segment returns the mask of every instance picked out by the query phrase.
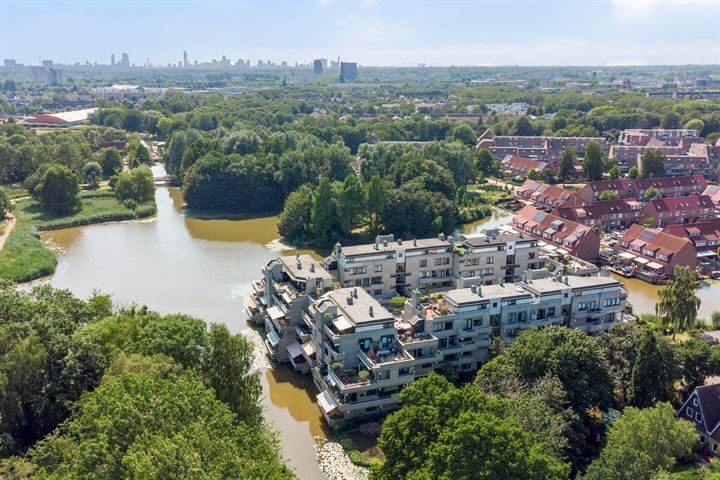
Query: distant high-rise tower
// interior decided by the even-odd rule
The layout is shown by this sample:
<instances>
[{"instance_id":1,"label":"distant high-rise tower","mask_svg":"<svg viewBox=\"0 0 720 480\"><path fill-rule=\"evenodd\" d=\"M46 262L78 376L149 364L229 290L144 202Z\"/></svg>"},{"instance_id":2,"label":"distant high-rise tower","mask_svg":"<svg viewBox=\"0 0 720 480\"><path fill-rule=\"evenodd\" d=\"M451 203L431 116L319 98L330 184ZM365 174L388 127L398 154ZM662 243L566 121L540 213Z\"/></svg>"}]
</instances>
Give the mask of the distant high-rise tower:
<instances>
[{"instance_id":1,"label":"distant high-rise tower","mask_svg":"<svg viewBox=\"0 0 720 480\"><path fill-rule=\"evenodd\" d=\"M183 54L183 63L184 67L188 67L189 66L188 62L187 51L184 51Z\"/></svg>"},{"instance_id":2,"label":"distant high-rise tower","mask_svg":"<svg viewBox=\"0 0 720 480\"><path fill-rule=\"evenodd\" d=\"M62 75L62 71L58 69L50 68L48 71L48 80L51 86L60 86L63 84Z\"/></svg>"},{"instance_id":3,"label":"distant high-rise tower","mask_svg":"<svg viewBox=\"0 0 720 480\"><path fill-rule=\"evenodd\" d=\"M314 67L314 73L315 75L319 75L323 73L323 64L321 59L315 59L313 63Z\"/></svg>"},{"instance_id":4,"label":"distant high-rise tower","mask_svg":"<svg viewBox=\"0 0 720 480\"><path fill-rule=\"evenodd\" d=\"M346 82L353 81L357 79L357 63L341 62L340 65L340 82Z\"/></svg>"},{"instance_id":5,"label":"distant high-rise tower","mask_svg":"<svg viewBox=\"0 0 720 480\"><path fill-rule=\"evenodd\" d=\"M124 68L128 68L130 66L129 57L127 53L122 53L121 58L121 64Z\"/></svg>"},{"instance_id":6,"label":"distant high-rise tower","mask_svg":"<svg viewBox=\"0 0 720 480\"><path fill-rule=\"evenodd\" d=\"M113 54L111 54L111 61L110 65L113 66L115 66L115 55Z\"/></svg>"}]
</instances>

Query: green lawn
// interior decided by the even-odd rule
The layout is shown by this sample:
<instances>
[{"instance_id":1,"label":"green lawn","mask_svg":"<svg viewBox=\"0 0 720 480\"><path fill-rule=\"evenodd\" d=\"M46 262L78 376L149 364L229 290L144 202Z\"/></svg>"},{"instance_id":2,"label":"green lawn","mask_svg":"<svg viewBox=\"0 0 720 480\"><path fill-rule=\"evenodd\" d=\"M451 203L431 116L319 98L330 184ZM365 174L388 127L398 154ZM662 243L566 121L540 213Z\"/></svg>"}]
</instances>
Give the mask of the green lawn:
<instances>
[{"instance_id":1,"label":"green lawn","mask_svg":"<svg viewBox=\"0 0 720 480\"><path fill-rule=\"evenodd\" d=\"M17 219L17 223L0 254L0 278L21 282L32 280L53 273L57 263L55 256L39 238L39 231L81 226L112 221L129 220L153 215L155 211L154 203L138 205L134 211L117 201L111 191L89 191L80 193L83 209L71 215L55 216L43 212L36 201L29 199L17 201L13 212Z\"/></svg>"},{"instance_id":2,"label":"green lawn","mask_svg":"<svg viewBox=\"0 0 720 480\"><path fill-rule=\"evenodd\" d=\"M29 195L28 191L21 186L23 185L17 184L4 184L0 185L0 189L4 191L8 196L12 200L17 198L24 197Z\"/></svg>"}]
</instances>

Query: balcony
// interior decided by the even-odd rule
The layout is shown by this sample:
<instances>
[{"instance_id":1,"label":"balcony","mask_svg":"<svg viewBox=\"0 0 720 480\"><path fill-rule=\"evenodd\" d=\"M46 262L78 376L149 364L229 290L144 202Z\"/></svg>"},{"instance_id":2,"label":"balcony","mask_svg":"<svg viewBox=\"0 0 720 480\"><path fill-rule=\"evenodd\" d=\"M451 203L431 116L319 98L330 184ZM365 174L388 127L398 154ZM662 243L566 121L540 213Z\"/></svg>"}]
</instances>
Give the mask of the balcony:
<instances>
[{"instance_id":1,"label":"balcony","mask_svg":"<svg viewBox=\"0 0 720 480\"><path fill-rule=\"evenodd\" d=\"M301 343L305 343L310 339L312 332L310 328L306 324L302 323L295 326L295 331L297 336Z\"/></svg>"},{"instance_id":2,"label":"balcony","mask_svg":"<svg viewBox=\"0 0 720 480\"><path fill-rule=\"evenodd\" d=\"M326 341L323 343L329 352L332 362L341 362L345 360L346 356L345 352L341 351L337 347Z\"/></svg>"},{"instance_id":3,"label":"balcony","mask_svg":"<svg viewBox=\"0 0 720 480\"><path fill-rule=\"evenodd\" d=\"M335 333L326 325L323 328L323 332L326 337L333 342L339 342L341 336Z\"/></svg>"},{"instance_id":4,"label":"balcony","mask_svg":"<svg viewBox=\"0 0 720 480\"><path fill-rule=\"evenodd\" d=\"M401 364L413 361L413 357L407 353L401 350L393 348L393 349L380 350L377 352L372 354L361 351L358 354L359 359L371 370L376 370L383 366L386 366L390 364Z\"/></svg>"},{"instance_id":5,"label":"balcony","mask_svg":"<svg viewBox=\"0 0 720 480\"><path fill-rule=\"evenodd\" d=\"M414 348L412 349L427 347L436 346L438 341L436 337L429 333L409 334L398 334L398 343L404 348Z\"/></svg>"}]
</instances>

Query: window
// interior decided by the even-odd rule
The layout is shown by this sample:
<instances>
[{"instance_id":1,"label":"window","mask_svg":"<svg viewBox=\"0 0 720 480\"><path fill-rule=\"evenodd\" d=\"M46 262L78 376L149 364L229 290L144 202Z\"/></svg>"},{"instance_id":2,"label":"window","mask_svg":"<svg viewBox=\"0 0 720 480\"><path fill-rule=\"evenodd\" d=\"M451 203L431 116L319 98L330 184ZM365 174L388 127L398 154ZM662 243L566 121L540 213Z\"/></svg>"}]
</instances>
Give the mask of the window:
<instances>
[{"instance_id":1,"label":"window","mask_svg":"<svg viewBox=\"0 0 720 480\"><path fill-rule=\"evenodd\" d=\"M528 252L528 259L534 259L535 257L535 252Z\"/></svg>"},{"instance_id":2,"label":"window","mask_svg":"<svg viewBox=\"0 0 720 480\"><path fill-rule=\"evenodd\" d=\"M555 307L548 307L547 311L547 315L548 317L552 317L555 316Z\"/></svg>"},{"instance_id":3,"label":"window","mask_svg":"<svg viewBox=\"0 0 720 480\"><path fill-rule=\"evenodd\" d=\"M380 289L375 289L377 290L373 290L373 295L380 295L382 294L382 290Z\"/></svg>"},{"instance_id":4,"label":"window","mask_svg":"<svg viewBox=\"0 0 720 480\"><path fill-rule=\"evenodd\" d=\"M517 320L517 313L515 312L511 312L513 313L509 313L507 319L508 323L515 323Z\"/></svg>"},{"instance_id":5,"label":"window","mask_svg":"<svg viewBox=\"0 0 720 480\"><path fill-rule=\"evenodd\" d=\"M359 348L363 351L366 351L370 349L372 344L372 339L370 338L366 338L358 340L358 344Z\"/></svg>"},{"instance_id":6,"label":"window","mask_svg":"<svg viewBox=\"0 0 720 480\"><path fill-rule=\"evenodd\" d=\"M427 260L420 260L420 265L421 269L423 267L427 267Z\"/></svg>"},{"instance_id":7,"label":"window","mask_svg":"<svg viewBox=\"0 0 720 480\"><path fill-rule=\"evenodd\" d=\"M692 408L688 407L686 411L686 413L687 417L692 418L694 415L694 410Z\"/></svg>"},{"instance_id":8,"label":"window","mask_svg":"<svg viewBox=\"0 0 720 480\"><path fill-rule=\"evenodd\" d=\"M476 317L473 321L473 327L478 327L482 326L483 322L483 318L481 317L477 318Z\"/></svg>"},{"instance_id":9,"label":"window","mask_svg":"<svg viewBox=\"0 0 720 480\"><path fill-rule=\"evenodd\" d=\"M382 277L372 277L371 281L372 285L378 285L382 284Z\"/></svg>"},{"instance_id":10,"label":"window","mask_svg":"<svg viewBox=\"0 0 720 480\"><path fill-rule=\"evenodd\" d=\"M473 319L472 319L469 318L464 320L464 330L469 330L473 328Z\"/></svg>"},{"instance_id":11,"label":"window","mask_svg":"<svg viewBox=\"0 0 720 480\"><path fill-rule=\"evenodd\" d=\"M694 397L693 400L693 406L698 406L698 401L697 397Z\"/></svg>"},{"instance_id":12,"label":"window","mask_svg":"<svg viewBox=\"0 0 720 480\"><path fill-rule=\"evenodd\" d=\"M695 417L696 422L702 422L702 416L700 412L696 412Z\"/></svg>"},{"instance_id":13,"label":"window","mask_svg":"<svg viewBox=\"0 0 720 480\"><path fill-rule=\"evenodd\" d=\"M382 272L382 265L375 265L374 268L374 272Z\"/></svg>"},{"instance_id":14,"label":"window","mask_svg":"<svg viewBox=\"0 0 720 480\"><path fill-rule=\"evenodd\" d=\"M486 263L489 264L493 264L494 262L494 257L487 257L486 259Z\"/></svg>"},{"instance_id":15,"label":"window","mask_svg":"<svg viewBox=\"0 0 720 480\"><path fill-rule=\"evenodd\" d=\"M453 321L446 321L444 325L444 330L452 330L453 328Z\"/></svg>"},{"instance_id":16,"label":"window","mask_svg":"<svg viewBox=\"0 0 720 480\"><path fill-rule=\"evenodd\" d=\"M443 324L439 322L435 322L434 324L433 322L433 332L439 332L443 330Z\"/></svg>"}]
</instances>

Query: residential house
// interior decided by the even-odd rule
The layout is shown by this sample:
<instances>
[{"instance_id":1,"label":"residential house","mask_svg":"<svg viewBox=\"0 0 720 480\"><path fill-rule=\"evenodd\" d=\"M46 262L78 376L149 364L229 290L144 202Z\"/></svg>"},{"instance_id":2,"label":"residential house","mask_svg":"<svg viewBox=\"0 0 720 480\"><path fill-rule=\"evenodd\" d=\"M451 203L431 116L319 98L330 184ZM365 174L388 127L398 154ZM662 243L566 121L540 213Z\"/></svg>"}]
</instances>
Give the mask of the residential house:
<instances>
[{"instance_id":1,"label":"residential house","mask_svg":"<svg viewBox=\"0 0 720 480\"><path fill-rule=\"evenodd\" d=\"M654 128L652 129L627 129L621 132L619 143L627 145L645 145L653 139L662 142L663 145L668 145L672 146L679 145L681 142L689 139L693 141L701 142L703 140L699 138L700 131L692 129L674 129Z\"/></svg>"},{"instance_id":2,"label":"residential house","mask_svg":"<svg viewBox=\"0 0 720 480\"><path fill-rule=\"evenodd\" d=\"M639 179L634 182L635 188L635 199L642 202L646 201L645 192L652 187L658 191L658 198L673 197L681 197L693 195L701 195L707 186L707 181L704 177L697 175L691 176L669 177L643 179Z\"/></svg>"},{"instance_id":3,"label":"residential house","mask_svg":"<svg viewBox=\"0 0 720 480\"><path fill-rule=\"evenodd\" d=\"M704 452L713 456L720 456L720 383L699 386L692 392L680 409L676 413L676 418L687 420L694 424L699 437L701 447Z\"/></svg>"},{"instance_id":4,"label":"residential house","mask_svg":"<svg viewBox=\"0 0 720 480\"><path fill-rule=\"evenodd\" d=\"M600 231L618 228L625 228L630 225L641 221L642 208L640 203L633 199L619 199L617 200L597 201L591 204L574 207L563 207L555 210L553 214L572 221L598 229Z\"/></svg>"},{"instance_id":5,"label":"residential house","mask_svg":"<svg viewBox=\"0 0 720 480\"><path fill-rule=\"evenodd\" d=\"M697 265L697 257L695 248L692 242L686 238L679 237L666 232L644 227L638 223L629 228L614 247L615 252L622 261L634 267L638 276L649 281L654 281L672 276L675 266L688 266L694 270Z\"/></svg>"},{"instance_id":6,"label":"residential house","mask_svg":"<svg viewBox=\"0 0 720 480\"><path fill-rule=\"evenodd\" d=\"M550 185L545 183L532 180L527 180L521 187L515 190L514 194L515 198L523 203L533 205L539 208L555 209L566 206L578 206L583 204L582 200L577 192L563 189L554 185Z\"/></svg>"},{"instance_id":7,"label":"residential house","mask_svg":"<svg viewBox=\"0 0 720 480\"><path fill-rule=\"evenodd\" d=\"M583 260L592 261L597 260L599 251L599 236L591 227L563 218L557 215L546 213L528 204L516 214L512 222L513 227L519 232L526 233L543 242L543 246L561 253L568 253Z\"/></svg>"},{"instance_id":8,"label":"residential house","mask_svg":"<svg viewBox=\"0 0 720 480\"><path fill-rule=\"evenodd\" d=\"M529 172L533 170L540 174L547 168L547 162L529 159L513 155L506 155L501 162L503 170L511 175L526 176Z\"/></svg>"},{"instance_id":9,"label":"residential house","mask_svg":"<svg viewBox=\"0 0 720 480\"><path fill-rule=\"evenodd\" d=\"M579 158L584 157L585 146L591 141L598 142L605 151L609 150L606 138L600 137L561 137L529 136L504 136L494 135L492 131L488 129L478 138L476 149L488 149L492 155L499 159L504 158L509 155L548 163L553 168L565 149L574 149Z\"/></svg>"},{"instance_id":10,"label":"residential house","mask_svg":"<svg viewBox=\"0 0 720 480\"><path fill-rule=\"evenodd\" d=\"M720 205L720 186L716 185L708 185L702 194L709 197L717 209Z\"/></svg>"},{"instance_id":11,"label":"residential house","mask_svg":"<svg viewBox=\"0 0 720 480\"><path fill-rule=\"evenodd\" d=\"M682 238L686 238L692 242L695 248L697 257L701 259L704 258L715 258L717 255L718 247L720 247L720 218L709 218L711 219L693 223L681 225L670 225L664 228L664 232Z\"/></svg>"},{"instance_id":12,"label":"residential house","mask_svg":"<svg viewBox=\"0 0 720 480\"><path fill-rule=\"evenodd\" d=\"M618 179L616 180L603 180L587 182L584 187L577 192L583 203L588 204L598 201L602 192L608 191L615 195L617 199L622 199L635 198L635 189L633 180L629 179Z\"/></svg>"},{"instance_id":13,"label":"residential house","mask_svg":"<svg viewBox=\"0 0 720 480\"><path fill-rule=\"evenodd\" d=\"M663 227L674 224L683 224L692 223L711 218L715 216L715 207L710 197L702 195L690 195L692 196L660 198L651 200L645 204L642 210L641 218L644 224L656 227Z\"/></svg>"},{"instance_id":14,"label":"residential house","mask_svg":"<svg viewBox=\"0 0 720 480\"><path fill-rule=\"evenodd\" d=\"M524 234L501 233L497 230L487 230L483 233L474 235L462 235L453 257L453 271L458 288L462 287L468 282L488 285L502 282L512 282L521 278L525 271L542 267L538 253L538 241L534 237Z\"/></svg>"}]
</instances>

